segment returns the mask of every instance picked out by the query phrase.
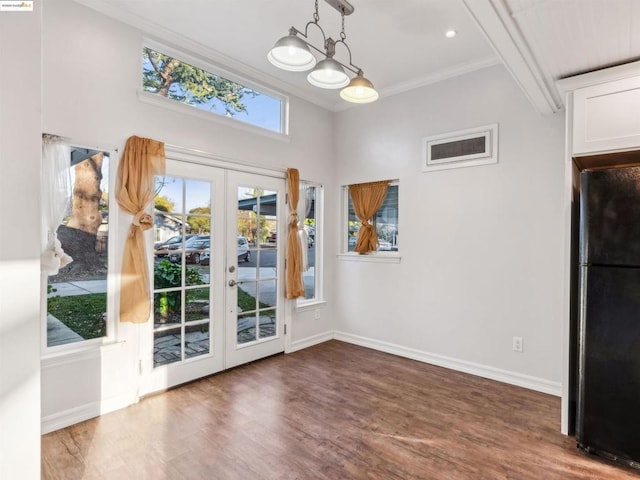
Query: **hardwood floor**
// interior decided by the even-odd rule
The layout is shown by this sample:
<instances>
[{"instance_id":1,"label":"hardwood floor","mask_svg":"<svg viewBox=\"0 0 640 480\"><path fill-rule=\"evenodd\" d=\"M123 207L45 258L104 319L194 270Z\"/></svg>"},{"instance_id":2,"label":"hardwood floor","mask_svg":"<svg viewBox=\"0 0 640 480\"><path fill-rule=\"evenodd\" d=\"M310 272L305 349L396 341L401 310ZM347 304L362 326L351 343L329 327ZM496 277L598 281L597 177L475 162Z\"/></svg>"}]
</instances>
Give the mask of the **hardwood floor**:
<instances>
[{"instance_id":1,"label":"hardwood floor","mask_svg":"<svg viewBox=\"0 0 640 480\"><path fill-rule=\"evenodd\" d=\"M43 479L240 479L475 479L640 479L640 473L594 459L575 449L575 440L559 433L560 402L558 398L336 341L331 341L293 354L276 356L225 372L146 399L137 405L43 436L42 441Z\"/></svg>"}]
</instances>

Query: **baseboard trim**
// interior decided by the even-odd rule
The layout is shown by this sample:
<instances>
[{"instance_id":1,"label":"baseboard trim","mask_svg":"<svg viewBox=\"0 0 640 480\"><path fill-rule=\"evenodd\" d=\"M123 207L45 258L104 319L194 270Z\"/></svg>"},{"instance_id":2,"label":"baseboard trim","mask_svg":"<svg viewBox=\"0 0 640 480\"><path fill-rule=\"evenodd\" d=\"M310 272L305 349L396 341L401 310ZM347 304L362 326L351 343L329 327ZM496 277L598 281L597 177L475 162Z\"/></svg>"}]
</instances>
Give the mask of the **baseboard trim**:
<instances>
[{"instance_id":1,"label":"baseboard trim","mask_svg":"<svg viewBox=\"0 0 640 480\"><path fill-rule=\"evenodd\" d=\"M478 376L560 397L561 393L561 383L553 382L540 378L500 369L472 362L452 358L378 340L343 332L335 331L333 339L342 341L427 363Z\"/></svg>"},{"instance_id":2,"label":"baseboard trim","mask_svg":"<svg viewBox=\"0 0 640 480\"><path fill-rule=\"evenodd\" d=\"M291 347L290 353L310 347L333 339L334 337L334 331L330 331L308 337L292 342Z\"/></svg>"},{"instance_id":3,"label":"baseboard trim","mask_svg":"<svg viewBox=\"0 0 640 480\"><path fill-rule=\"evenodd\" d=\"M442 367L482 377L560 397L561 393L561 384L536 377L525 375L480 364L452 358L366 337L338 331L330 331L301 339L291 343L291 353L334 339ZM42 435L102 415L121 409L136 403L136 398L133 394L120 396L102 401L94 402L69 409L65 411L43 417L41 423Z\"/></svg>"},{"instance_id":4,"label":"baseboard trim","mask_svg":"<svg viewBox=\"0 0 640 480\"><path fill-rule=\"evenodd\" d=\"M134 395L124 395L103 401L93 402L43 417L41 421L41 431L43 435L90 419L105 414L130 406L136 402Z\"/></svg>"}]
</instances>

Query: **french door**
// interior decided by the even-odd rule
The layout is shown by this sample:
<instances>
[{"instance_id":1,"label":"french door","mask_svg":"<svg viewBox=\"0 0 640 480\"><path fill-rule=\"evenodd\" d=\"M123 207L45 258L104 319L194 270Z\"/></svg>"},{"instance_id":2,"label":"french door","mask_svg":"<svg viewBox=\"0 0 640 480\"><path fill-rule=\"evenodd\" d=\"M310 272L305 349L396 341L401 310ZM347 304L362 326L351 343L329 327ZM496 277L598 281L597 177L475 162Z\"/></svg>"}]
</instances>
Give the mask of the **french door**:
<instances>
[{"instance_id":1,"label":"french door","mask_svg":"<svg viewBox=\"0 0 640 480\"><path fill-rule=\"evenodd\" d=\"M283 216L280 211L284 206L284 179L177 161L168 160L166 174L155 178L154 246L149 255L153 303L152 321L140 329L141 395L164 389L284 350L284 316L282 283L278 280L283 261L278 242L269 242L270 236L277 231Z\"/></svg>"},{"instance_id":2,"label":"french door","mask_svg":"<svg viewBox=\"0 0 640 480\"><path fill-rule=\"evenodd\" d=\"M225 366L228 368L283 351L284 347L283 283L280 279L284 264L279 246L284 238L277 235L278 225L284 217L281 211L284 201L284 180L239 172L228 171L228 220L226 298L227 318L225 338Z\"/></svg>"}]
</instances>

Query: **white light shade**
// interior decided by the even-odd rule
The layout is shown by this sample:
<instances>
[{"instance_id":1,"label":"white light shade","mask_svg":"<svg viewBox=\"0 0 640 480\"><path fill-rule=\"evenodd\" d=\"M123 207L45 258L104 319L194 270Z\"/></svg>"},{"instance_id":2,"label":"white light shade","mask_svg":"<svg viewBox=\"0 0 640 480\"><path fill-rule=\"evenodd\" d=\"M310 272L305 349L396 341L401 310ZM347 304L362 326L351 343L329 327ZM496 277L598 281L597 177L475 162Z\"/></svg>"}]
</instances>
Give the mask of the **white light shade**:
<instances>
[{"instance_id":1,"label":"white light shade","mask_svg":"<svg viewBox=\"0 0 640 480\"><path fill-rule=\"evenodd\" d=\"M352 79L348 86L340 91L340 96L345 100L352 103L370 103L376 101L379 97L378 92L374 89L373 84L360 73Z\"/></svg>"},{"instance_id":2,"label":"white light shade","mask_svg":"<svg viewBox=\"0 0 640 480\"><path fill-rule=\"evenodd\" d=\"M305 71L313 68L316 64L316 59L304 41L299 38L294 34L290 34L278 40L272 49L268 52L268 60L275 66L281 69L289 71Z\"/></svg>"},{"instance_id":3,"label":"white light shade","mask_svg":"<svg viewBox=\"0 0 640 480\"><path fill-rule=\"evenodd\" d=\"M313 85L317 87L329 89L335 89L345 87L349 82L349 78L340 64L335 60L329 57L319 62L314 69L307 76L308 81Z\"/></svg>"}]
</instances>

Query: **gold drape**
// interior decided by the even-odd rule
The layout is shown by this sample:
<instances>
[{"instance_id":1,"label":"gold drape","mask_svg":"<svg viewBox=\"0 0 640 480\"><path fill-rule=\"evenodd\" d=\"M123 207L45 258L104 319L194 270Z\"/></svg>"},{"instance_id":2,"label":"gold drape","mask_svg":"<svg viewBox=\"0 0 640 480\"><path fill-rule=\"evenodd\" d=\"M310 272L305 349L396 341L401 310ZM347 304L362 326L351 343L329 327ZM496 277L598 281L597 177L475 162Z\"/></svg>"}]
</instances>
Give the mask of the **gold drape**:
<instances>
[{"instance_id":1,"label":"gold drape","mask_svg":"<svg viewBox=\"0 0 640 480\"><path fill-rule=\"evenodd\" d=\"M302 277L302 254L300 242L298 236L298 220L297 209L299 198L299 173L297 169L289 168L287 171L288 203L290 212L287 241L286 268L286 277L285 290L286 298L291 299L304 296L305 292Z\"/></svg>"},{"instance_id":2,"label":"gold drape","mask_svg":"<svg viewBox=\"0 0 640 480\"><path fill-rule=\"evenodd\" d=\"M382 181L359 184L349 185L349 193L351 197L355 213L362 223L354 250L359 253L366 253L377 250L378 245L378 240L376 231L369 221L376 212L382 205L385 199L389 183L389 181Z\"/></svg>"},{"instance_id":3,"label":"gold drape","mask_svg":"<svg viewBox=\"0 0 640 480\"><path fill-rule=\"evenodd\" d=\"M128 139L118 167L116 190L116 196L119 207L134 217L125 244L122 267L120 301L120 322L144 323L150 318L151 306L143 231L153 227L153 217L145 212L154 196L154 187L153 176L165 174L165 160L164 143L150 139L133 136Z\"/></svg>"}]
</instances>

